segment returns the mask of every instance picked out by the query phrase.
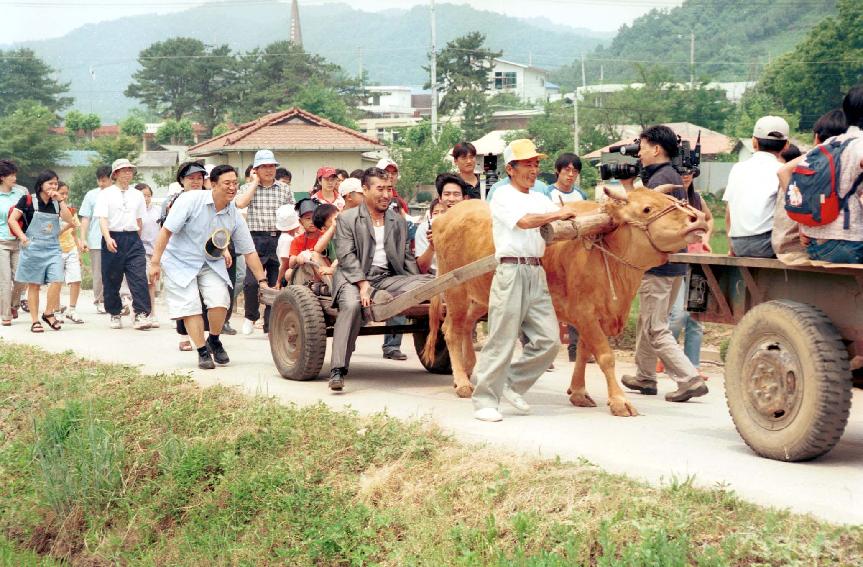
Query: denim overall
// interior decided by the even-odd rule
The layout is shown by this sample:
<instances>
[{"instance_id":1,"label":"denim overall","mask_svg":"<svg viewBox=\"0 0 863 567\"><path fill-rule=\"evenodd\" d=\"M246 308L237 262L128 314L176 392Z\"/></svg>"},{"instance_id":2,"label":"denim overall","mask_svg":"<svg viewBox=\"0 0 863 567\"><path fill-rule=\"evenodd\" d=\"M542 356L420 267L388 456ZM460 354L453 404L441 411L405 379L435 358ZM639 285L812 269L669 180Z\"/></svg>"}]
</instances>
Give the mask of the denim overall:
<instances>
[{"instance_id":1,"label":"denim overall","mask_svg":"<svg viewBox=\"0 0 863 567\"><path fill-rule=\"evenodd\" d=\"M26 233L29 242L27 246L21 248L15 281L20 283L41 284L63 282L63 265L59 240L60 226L59 208L57 202L52 203L58 214L43 213L38 210L37 196L34 196L33 203L35 211Z\"/></svg>"}]
</instances>

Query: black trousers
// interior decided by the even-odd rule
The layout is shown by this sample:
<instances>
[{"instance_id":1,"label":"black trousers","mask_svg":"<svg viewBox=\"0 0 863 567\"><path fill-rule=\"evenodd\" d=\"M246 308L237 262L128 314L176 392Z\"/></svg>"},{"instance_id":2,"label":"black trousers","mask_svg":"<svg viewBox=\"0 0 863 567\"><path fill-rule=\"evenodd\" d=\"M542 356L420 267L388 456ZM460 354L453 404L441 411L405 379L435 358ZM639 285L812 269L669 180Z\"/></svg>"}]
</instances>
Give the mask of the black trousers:
<instances>
[{"instance_id":1,"label":"black trousers","mask_svg":"<svg viewBox=\"0 0 863 567\"><path fill-rule=\"evenodd\" d=\"M253 232L252 237L256 250L266 274L268 285L272 287L276 285L280 263L277 253L278 233L274 236L266 233ZM245 318L256 322L260 317L259 300L258 296L259 286L257 279L247 266L243 289L244 293L244 302ZM271 309L268 305L264 313L264 324L263 329L265 333L269 333L269 321Z\"/></svg>"},{"instance_id":2,"label":"black trousers","mask_svg":"<svg viewBox=\"0 0 863 567\"><path fill-rule=\"evenodd\" d=\"M107 312L112 315L120 315L123 307L119 292L124 276L132 295L134 312L149 316L152 307L149 294L146 263L146 256L143 244L137 231L110 232L117 246L117 252L113 253L107 250L103 237L101 256L101 269L104 292L104 305Z\"/></svg>"}]
</instances>

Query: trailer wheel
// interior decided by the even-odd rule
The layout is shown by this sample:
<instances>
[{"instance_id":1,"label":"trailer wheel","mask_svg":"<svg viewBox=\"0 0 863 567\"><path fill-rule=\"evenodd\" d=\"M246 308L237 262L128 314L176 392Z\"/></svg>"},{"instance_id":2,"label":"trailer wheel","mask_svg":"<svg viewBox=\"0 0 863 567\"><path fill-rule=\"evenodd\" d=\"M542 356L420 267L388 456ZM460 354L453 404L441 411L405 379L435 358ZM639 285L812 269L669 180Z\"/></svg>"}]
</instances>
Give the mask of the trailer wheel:
<instances>
[{"instance_id":1,"label":"trailer wheel","mask_svg":"<svg viewBox=\"0 0 863 567\"><path fill-rule=\"evenodd\" d=\"M308 288L297 285L289 285L278 294L272 305L269 338L273 360L281 376L288 379L303 381L317 378L322 368L326 349L326 327L323 311L317 298Z\"/></svg>"},{"instance_id":2,"label":"trailer wheel","mask_svg":"<svg viewBox=\"0 0 863 567\"><path fill-rule=\"evenodd\" d=\"M810 305L784 300L765 302L753 308L742 319L732 335L728 351L725 375L726 400L736 429L748 446L761 456L777 460L798 461L813 459L830 451L841 437L849 416L852 384L847 352L839 334L828 317L820 310Z\"/></svg>"},{"instance_id":3,"label":"trailer wheel","mask_svg":"<svg viewBox=\"0 0 863 567\"><path fill-rule=\"evenodd\" d=\"M423 332L413 332L413 339L416 353L424 368L429 372L433 374L452 374L452 368L447 345L443 333L439 330L438 339L436 345L434 361L430 364L425 361L422 355L428 335L428 331Z\"/></svg>"}]
</instances>

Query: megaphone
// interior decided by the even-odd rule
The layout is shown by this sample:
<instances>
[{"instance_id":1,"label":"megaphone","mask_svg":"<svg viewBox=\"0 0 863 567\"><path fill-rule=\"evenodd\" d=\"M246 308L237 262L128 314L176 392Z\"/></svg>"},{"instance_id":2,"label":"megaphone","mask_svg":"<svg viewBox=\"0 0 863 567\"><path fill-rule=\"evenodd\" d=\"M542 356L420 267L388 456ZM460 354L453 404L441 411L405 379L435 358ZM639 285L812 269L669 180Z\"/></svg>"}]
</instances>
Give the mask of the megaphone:
<instances>
[{"instance_id":1,"label":"megaphone","mask_svg":"<svg viewBox=\"0 0 863 567\"><path fill-rule=\"evenodd\" d=\"M231 239L231 234L226 228L217 228L211 235L205 245L205 253L207 257L212 260L218 260L222 258L224 252L229 246Z\"/></svg>"}]
</instances>

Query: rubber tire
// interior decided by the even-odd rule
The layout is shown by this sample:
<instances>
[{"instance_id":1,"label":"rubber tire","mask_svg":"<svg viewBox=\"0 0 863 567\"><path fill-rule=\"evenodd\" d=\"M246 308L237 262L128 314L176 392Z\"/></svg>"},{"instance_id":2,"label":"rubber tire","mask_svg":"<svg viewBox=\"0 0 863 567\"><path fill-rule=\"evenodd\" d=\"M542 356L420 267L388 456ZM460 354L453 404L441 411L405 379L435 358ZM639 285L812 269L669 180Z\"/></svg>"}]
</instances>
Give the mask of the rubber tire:
<instances>
[{"instance_id":1,"label":"rubber tire","mask_svg":"<svg viewBox=\"0 0 863 567\"><path fill-rule=\"evenodd\" d=\"M748 446L759 455L772 459L786 461L802 461L814 459L830 451L840 439L848 421L852 392L852 383L847 351L838 332L828 317L820 310L810 305L787 300L776 300L757 305L743 317L733 333L728 350L725 374L726 401L736 429ZM770 430L757 423L747 412L741 375L747 352L763 335L768 333L780 336L797 357L802 371L802 399L796 416L784 429Z\"/></svg>"},{"instance_id":2,"label":"rubber tire","mask_svg":"<svg viewBox=\"0 0 863 567\"><path fill-rule=\"evenodd\" d=\"M426 363L422 355L428 335L427 331L425 332L413 332L413 340L416 353L421 363L426 370L433 374L452 375L452 368L449 353L443 333L439 330L438 339L436 345L435 360L430 364Z\"/></svg>"},{"instance_id":3,"label":"rubber tire","mask_svg":"<svg viewBox=\"0 0 863 567\"><path fill-rule=\"evenodd\" d=\"M278 294L272 305L269 338L273 360L281 376L290 380L304 381L317 378L322 368L326 349L326 325L323 311L317 297L307 287L296 285L289 285ZM297 349L295 360L291 360L286 351L289 347L289 329L292 325L297 334L296 339Z\"/></svg>"}]
</instances>

